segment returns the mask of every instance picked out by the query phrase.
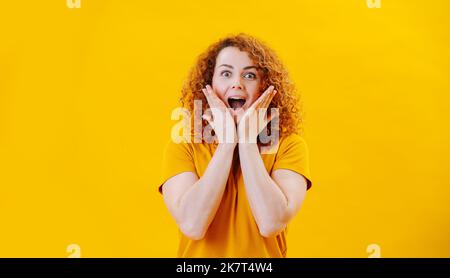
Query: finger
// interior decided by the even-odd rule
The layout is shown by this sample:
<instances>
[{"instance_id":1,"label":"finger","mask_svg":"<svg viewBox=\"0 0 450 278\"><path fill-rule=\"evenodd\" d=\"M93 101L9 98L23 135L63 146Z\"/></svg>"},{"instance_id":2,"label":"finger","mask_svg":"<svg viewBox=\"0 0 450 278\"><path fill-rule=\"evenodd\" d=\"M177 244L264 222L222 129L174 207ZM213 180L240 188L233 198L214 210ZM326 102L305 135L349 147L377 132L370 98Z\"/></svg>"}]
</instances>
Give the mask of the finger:
<instances>
[{"instance_id":1,"label":"finger","mask_svg":"<svg viewBox=\"0 0 450 278\"><path fill-rule=\"evenodd\" d=\"M206 85L206 90L208 93L211 99L217 100L218 98L217 94L215 92L210 85Z\"/></svg>"},{"instance_id":2,"label":"finger","mask_svg":"<svg viewBox=\"0 0 450 278\"><path fill-rule=\"evenodd\" d=\"M214 91L210 85L206 85L205 87L209 94L210 92L211 94L215 92Z\"/></svg>"},{"instance_id":3,"label":"finger","mask_svg":"<svg viewBox=\"0 0 450 278\"><path fill-rule=\"evenodd\" d=\"M208 119L210 120L208 121L213 121L213 117L212 110L210 109L206 109L206 111L204 113L202 117L204 116L205 117Z\"/></svg>"},{"instance_id":4,"label":"finger","mask_svg":"<svg viewBox=\"0 0 450 278\"><path fill-rule=\"evenodd\" d=\"M265 90L263 94L258 98L252 106L254 106L256 108L261 107L261 105L269 94L271 93L274 88L272 85L270 87Z\"/></svg>"},{"instance_id":5,"label":"finger","mask_svg":"<svg viewBox=\"0 0 450 278\"><path fill-rule=\"evenodd\" d=\"M213 106L216 107L226 108L226 106L224 102L218 97L216 93L210 85L206 85L206 89L207 91Z\"/></svg>"},{"instance_id":6,"label":"finger","mask_svg":"<svg viewBox=\"0 0 450 278\"><path fill-rule=\"evenodd\" d=\"M214 127L211 116L207 114L203 114L205 115L202 115L202 118L207 121L210 126L214 129Z\"/></svg>"},{"instance_id":7,"label":"finger","mask_svg":"<svg viewBox=\"0 0 450 278\"><path fill-rule=\"evenodd\" d=\"M208 91L206 89L202 89L203 94L204 94L209 105L211 108L212 101Z\"/></svg>"},{"instance_id":8,"label":"finger","mask_svg":"<svg viewBox=\"0 0 450 278\"><path fill-rule=\"evenodd\" d=\"M202 118L203 119L209 123L210 125L212 122L212 118L208 115L203 115Z\"/></svg>"},{"instance_id":9,"label":"finger","mask_svg":"<svg viewBox=\"0 0 450 278\"><path fill-rule=\"evenodd\" d=\"M204 115L211 117L212 117L213 114L212 113L211 109L206 109L204 113Z\"/></svg>"},{"instance_id":10,"label":"finger","mask_svg":"<svg viewBox=\"0 0 450 278\"><path fill-rule=\"evenodd\" d=\"M268 93L261 104L260 105L261 108L267 108L271 102L273 98L277 92L277 91L273 89L273 90Z\"/></svg>"},{"instance_id":11,"label":"finger","mask_svg":"<svg viewBox=\"0 0 450 278\"><path fill-rule=\"evenodd\" d=\"M273 87L272 85L268 87L260 97L258 100L259 100L259 104L262 104L264 102L274 89L274 85Z\"/></svg>"}]
</instances>

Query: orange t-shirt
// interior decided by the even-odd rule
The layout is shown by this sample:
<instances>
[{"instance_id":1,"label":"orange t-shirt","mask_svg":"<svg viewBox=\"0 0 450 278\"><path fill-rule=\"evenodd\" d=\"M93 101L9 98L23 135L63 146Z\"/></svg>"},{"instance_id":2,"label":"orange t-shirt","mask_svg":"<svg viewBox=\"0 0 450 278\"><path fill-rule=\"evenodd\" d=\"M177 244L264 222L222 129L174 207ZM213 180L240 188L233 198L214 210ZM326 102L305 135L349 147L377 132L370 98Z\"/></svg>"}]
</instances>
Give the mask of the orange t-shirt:
<instances>
[{"instance_id":1,"label":"orange t-shirt","mask_svg":"<svg viewBox=\"0 0 450 278\"><path fill-rule=\"evenodd\" d=\"M213 220L210 225L204 238L200 240L192 240L180 233L181 238L177 257L286 257L286 229L277 235L271 238L262 237L253 216L246 194L240 166L234 175L231 170L220 205ZM175 143L170 141L165 150L161 183L159 185L160 192L163 183L170 178L183 172L194 172L200 179L205 171L216 149L216 144L198 143ZM303 175L307 180L309 190L311 183L307 145L300 135L293 134L284 138L280 138L279 147L276 153L261 155L266 169L270 175L275 169L288 169Z\"/></svg>"}]
</instances>

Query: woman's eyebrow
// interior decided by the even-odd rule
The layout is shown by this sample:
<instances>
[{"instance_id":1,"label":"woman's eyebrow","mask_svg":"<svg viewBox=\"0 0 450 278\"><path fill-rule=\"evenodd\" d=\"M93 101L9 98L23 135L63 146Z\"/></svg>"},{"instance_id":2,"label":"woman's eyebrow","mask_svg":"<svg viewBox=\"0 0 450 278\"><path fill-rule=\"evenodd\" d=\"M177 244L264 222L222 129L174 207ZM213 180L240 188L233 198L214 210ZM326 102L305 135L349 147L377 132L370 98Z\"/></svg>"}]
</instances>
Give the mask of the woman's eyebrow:
<instances>
[{"instance_id":1,"label":"woman's eyebrow","mask_svg":"<svg viewBox=\"0 0 450 278\"><path fill-rule=\"evenodd\" d=\"M257 70L259 68L255 66L246 66L248 67L244 67L244 71L245 70L252 68L253 68Z\"/></svg>"},{"instance_id":2,"label":"woman's eyebrow","mask_svg":"<svg viewBox=\"0 0 450 278\"><path fill-rule=\"evenodd\" d=\"M257 70L258 70L258 67L254 66L248 66L243 68L245 70L247 70L253 68ZM235 68L231 65L227 64L222 64L218 67L223 67L221 66L227 67L233 69Z\"/></svg>"}]
</instances>

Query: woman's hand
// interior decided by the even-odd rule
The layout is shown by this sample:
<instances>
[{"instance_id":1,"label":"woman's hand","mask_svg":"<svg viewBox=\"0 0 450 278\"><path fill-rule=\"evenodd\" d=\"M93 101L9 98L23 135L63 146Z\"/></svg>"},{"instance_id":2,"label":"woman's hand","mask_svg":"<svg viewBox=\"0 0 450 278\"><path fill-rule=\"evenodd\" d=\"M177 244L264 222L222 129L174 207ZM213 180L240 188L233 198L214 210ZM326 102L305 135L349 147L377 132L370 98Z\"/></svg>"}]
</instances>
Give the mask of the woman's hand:
<instances>
[{"instance_id":1,"label":"woman's hand","mask_svg":"<svg viewBox=\"0 0 450 278\"><path fill-rule=\"evenodd\" d=\"M238 121L237 134L239 143L256 143L257 137L264 129L271 120L278 116L278 114L272 114L267 118L267 109L273 98L277 92L273 86L269 86L269 87L247 110L242 112L238 117Z\"/></svg>"},{"instance_id":2,"label":"woman's hand","mask_svg":"<svg viewBox=\"0 0 450 278\"><path fill-rule=\"evenodd\" d=\"M208 102L210 109L208 109L202 117L204 119L207 121L214 131L216 135L218 143L221 144L232 144L229 146L234 146L238 143L237 138L236 126L233 117L225 104L215 93L211 86L207 85L206 88L202 90Z\"/></svg>"}]
</instances>

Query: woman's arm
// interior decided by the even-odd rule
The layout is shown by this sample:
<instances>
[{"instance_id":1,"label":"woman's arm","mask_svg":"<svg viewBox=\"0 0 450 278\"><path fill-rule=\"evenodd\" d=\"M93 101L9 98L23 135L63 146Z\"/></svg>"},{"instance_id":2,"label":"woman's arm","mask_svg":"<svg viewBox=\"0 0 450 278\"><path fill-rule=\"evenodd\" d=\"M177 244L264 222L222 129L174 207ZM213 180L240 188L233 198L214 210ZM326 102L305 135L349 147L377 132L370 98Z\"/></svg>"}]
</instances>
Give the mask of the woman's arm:
<instances>
[{"instance_id":1,"label":"woman's arm","mask_svg":"<svg viewBox=\"0 0 450 278\"><path fill-rule=\"evenodd\" d=\"M203 176L199 180L195 173L191 172L185 172L175 176L166 181L163 187L163 194L166 205L177 223L181 231L188 237L194 240L198 240L203 238L219 207L228 178L232 162L235 144L219 144Z\"/></svg>"},{"instance_id":2,"label":"woman's arm","mask_svg":"<svg viewBox=\"0 0 450 278\"><path fill-rule=\"evenodd\" d=\"M306 193L307 183L305 178L301 175L289 170L283 169L276 170L272 173L272 177L268 174L256 144L249 143L245 144L239 143L239 153L244 182L250 206L261 235L265 237L269 237L274 236L282 231L299 210Z\"/></svg>"},{"instance_id":3,"label":"woman's arm","mask_svg":"<svg viewBox=\"0 0 450 278\"><path fill-rule=\"evenodd\" d=\"M273 86L270 86L252 105L240 118L237 132L239 140L239 153L241 168L243 175L246 191L251 209L261 235L265 237L270 237L275 235L282 231L298 211L305 196L307 183L304 177L292 171L283 169L275 170L272 174L272 178L268 173L263 162L256 142L257 136L268 123L276 117L278 117L278 113L272 114L260 123L257 122L260 118L258 113L267 109L273 97L277 93ZM259 123L256 126L252 123Z\"/></svg>"},{"instance_id":4,"label":"woman's arm","mask_svg":"<svg viewBox=\"0 0 450 278\"><path fill-rule=\"evenodd\" d=\"M192 172L180 174L168 180L163 187L163 193L165 201L172 215L175 219L181 231L188 237L195 240L203 238L219 207L228 178L232 163L234 151L237 144L237 138L235 124L233 118L227 109L226 105L218 98L211 86L207 85L203 92L211 109L211 113L202 115L204 118L214 130L217 136L218 142L218 146L202 177L200 179ZM231 142L225 141L231 137ZM231 131L230 135L225 133Z\"/></svg>"}]
</instances>

